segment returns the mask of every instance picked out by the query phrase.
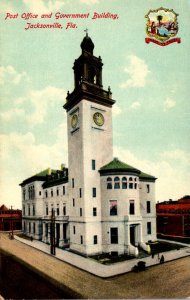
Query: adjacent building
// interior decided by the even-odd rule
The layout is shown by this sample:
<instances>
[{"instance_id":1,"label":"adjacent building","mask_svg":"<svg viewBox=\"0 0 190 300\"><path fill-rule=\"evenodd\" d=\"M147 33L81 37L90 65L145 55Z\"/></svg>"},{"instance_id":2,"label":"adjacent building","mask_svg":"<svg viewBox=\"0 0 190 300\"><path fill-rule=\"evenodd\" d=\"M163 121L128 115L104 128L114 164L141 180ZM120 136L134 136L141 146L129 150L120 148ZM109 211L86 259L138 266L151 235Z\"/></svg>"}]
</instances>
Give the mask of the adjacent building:
<instances>
[{"instance_id":1,"label":"adjacent building","mask_svg":"<svg viewBox=\"0 0 190 300\"><path fill-rule=\"evenodd\" d=\"M64 108L67 113L68 159L68 169L62 166L60 170L47 169L21 182L22 192L23 218L23 230L26 234L46 243L51 243L51 236L55 231L55 244L60 247L68 247L73 251L86 255L91 255L101 253L111 253L115 255L126 253L138 256L138 246L149 252L148 241L156 239L155 182L156 178L113 157L112 132L112 107L115 103L109 86L107 90L103 89L102 74L103 63L101 57L93 56L94 45L87 33L81 44L82 54L74 61L74 90L70 93L68 92Z\"/></svg>"},{"instance_id":2,"label":"adjacent building","mask_svg":"<svg viewBox=\"0 0 190 300\"><path fill-rule=\"evenodd\" d=\"M184 197L176 201L172 201L172 200L161 202L156 204L157 222L157 231L158 235L160 235L168 237L190 237L190 196L184 196Z\"/></svg>"},{"instance_id":3,"label":"adjacent building","mask_svg":"<svg viewBox=\"0 0 190 300\"><path fill-rule=\"evenodd\" d=\"M21 230L22 228L22 211L18 209L9 209L4 205L3 204L0 208L0 231L8 231Z\"/></svg>"}]
</instances>

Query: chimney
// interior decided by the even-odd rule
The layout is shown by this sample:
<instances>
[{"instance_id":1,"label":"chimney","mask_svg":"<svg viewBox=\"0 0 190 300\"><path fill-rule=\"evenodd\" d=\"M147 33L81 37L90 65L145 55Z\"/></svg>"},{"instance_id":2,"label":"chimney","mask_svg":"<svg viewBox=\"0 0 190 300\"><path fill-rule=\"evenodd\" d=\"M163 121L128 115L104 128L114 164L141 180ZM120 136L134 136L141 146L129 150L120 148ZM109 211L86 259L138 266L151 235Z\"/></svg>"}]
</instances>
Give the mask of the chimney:
<instances>
[{"instance_id":1,"label":"chimney","mask_svg":"<svg viewBox=\"0 0 190 300\"><path fill-rule=\"evenodd\" d=\"M62 172L65 168L65 164L62 163L61 166L61 170Z\"/></svg>"}]
</instances>

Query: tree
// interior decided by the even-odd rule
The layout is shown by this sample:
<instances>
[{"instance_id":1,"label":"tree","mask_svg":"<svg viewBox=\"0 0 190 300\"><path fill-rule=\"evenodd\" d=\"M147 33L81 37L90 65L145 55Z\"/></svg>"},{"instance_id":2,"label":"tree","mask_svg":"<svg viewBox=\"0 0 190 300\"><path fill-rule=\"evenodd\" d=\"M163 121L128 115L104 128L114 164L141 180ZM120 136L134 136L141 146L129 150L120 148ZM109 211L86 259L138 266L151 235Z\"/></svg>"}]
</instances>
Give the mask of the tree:
<instances>
[{"instance_id":1,"label":"tree","mask_svg":"<svg viewBox=\"0 0 190 300\"><path fill-rule=\"evenodd\" d=\"M158 23L159 21L159 25L160 27L160 23L163 18L163 16L162 15L158 15L157 17Z\"/></svg>"}]
</instances>

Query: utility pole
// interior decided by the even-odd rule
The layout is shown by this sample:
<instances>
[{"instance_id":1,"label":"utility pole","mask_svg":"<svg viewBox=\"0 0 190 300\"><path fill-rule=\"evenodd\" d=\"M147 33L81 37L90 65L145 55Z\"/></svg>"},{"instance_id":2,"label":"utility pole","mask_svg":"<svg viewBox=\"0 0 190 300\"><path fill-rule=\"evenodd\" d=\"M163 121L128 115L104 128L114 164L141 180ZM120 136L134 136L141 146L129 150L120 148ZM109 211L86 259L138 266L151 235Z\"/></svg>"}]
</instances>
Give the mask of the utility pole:
<instances>
[{"instance_id":1,"label":"utility pole","mask_svg":"<svg viewBox=\"0 0 190 300\"><path fill-rule=\"evenodd\" d=\"M13 238L14 237L13 232L13 217L12 204L11 207L11 237Z\"/></svg>"},{"instance_id":2,"label":"utility pole","mask_svg":"<svg viewBox=\"0 0 190 300\"><path fill-rule=\"evenodd\" d=\"M55 247L55 212L53 208L52 210L51 222L50 233L50 241L51 243L50 252L53 256L54 255L56 254Z\"/></svg>"}]
</instances>

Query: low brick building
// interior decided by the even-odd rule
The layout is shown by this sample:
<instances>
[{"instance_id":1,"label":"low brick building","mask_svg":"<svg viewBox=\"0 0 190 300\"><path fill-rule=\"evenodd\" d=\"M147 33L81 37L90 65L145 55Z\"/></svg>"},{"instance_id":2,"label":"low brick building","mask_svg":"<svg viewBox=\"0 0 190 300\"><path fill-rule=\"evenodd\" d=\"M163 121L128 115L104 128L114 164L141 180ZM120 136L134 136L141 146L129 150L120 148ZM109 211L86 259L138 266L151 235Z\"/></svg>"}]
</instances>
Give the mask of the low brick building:
<instances>
[{"instance_id":1,"label":"low brick building","mask_svg":"<svg viewBox=\"0 0 190 300\"><path fill-rule=\"evenodd\" d=\"M22 226L22 211L18 209L9 209L4 205L3 204L0 208L0 231L6 231L17 230L21 230Z\"/></svg>"},{"instance_id":2,"label":"low brick building","mask_svg":"<svg viewBox=\"0 0 190 300\"><path fill-rule=\"evenodd\" d=\"M170 236L177 237L190 237L190 196L184 196L184 197L176 201L171 201L173 200L166 201L159 203L156 204L157 222L157 234L160 235Z\"/></svg>"}]
</instances>

